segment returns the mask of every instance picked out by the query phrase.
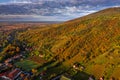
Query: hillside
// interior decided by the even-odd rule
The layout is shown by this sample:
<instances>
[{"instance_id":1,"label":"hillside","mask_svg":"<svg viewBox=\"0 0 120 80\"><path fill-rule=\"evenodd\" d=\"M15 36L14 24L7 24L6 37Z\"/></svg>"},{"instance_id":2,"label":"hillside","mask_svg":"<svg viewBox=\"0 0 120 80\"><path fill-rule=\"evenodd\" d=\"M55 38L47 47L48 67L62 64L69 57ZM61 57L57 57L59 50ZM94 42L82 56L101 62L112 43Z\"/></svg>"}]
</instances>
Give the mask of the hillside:
<instances>
[{"instance_id":1,"label":"hillside","mask_svg":"<svg viewBox=\"0 0 120 80\"><path fill-rule=\"evenodd\" d=\"M88 80L89 75L93 75L95 78L97 80L102 77L103 77L107 80L112 79L110 78L120 79L120 28L120 9L119 7L117 8L111 8L100 11L80 18L65 22L60 24L48 25L45 27L40 28L38 27L33 29L29 29L25 31L19 32L17 34L16 38L19 42L21 47L24 48L31 49L26 51L28 59L36 62L40 64L42 64L36 69L38 70L38 74L42 71L40 70L45 70L47 75L43 76L43 80L49 80L59 75L63 74L67 74L71 77L76 80ZM45 63L41 63L40 58L41 60L41 56L45 61ZM38 77L38 75L36 75L36 80Z\"/></svg>"}]
</instances>

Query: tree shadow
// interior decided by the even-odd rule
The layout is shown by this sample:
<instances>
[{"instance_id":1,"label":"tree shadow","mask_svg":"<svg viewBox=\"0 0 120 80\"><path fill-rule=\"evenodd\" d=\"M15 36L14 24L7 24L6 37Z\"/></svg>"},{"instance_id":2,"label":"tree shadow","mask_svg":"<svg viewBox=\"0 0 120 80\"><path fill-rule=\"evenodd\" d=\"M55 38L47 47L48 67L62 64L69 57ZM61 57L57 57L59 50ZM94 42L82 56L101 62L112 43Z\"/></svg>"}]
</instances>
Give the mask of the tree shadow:
<instances>
[{"instance_id":1,"label":"tree shadow","mask_svg":"<svg viewBox=\"0 0 120 80\"><path fill-rule=\"evenodd\" d=\"M90 75L82 71L83 72L79 71L73 76L73 78L71 79L76 80L89 80L89 78L93 78L91 79L95 80L95 77L92 75Z\"/></svg>"}]
</instances>

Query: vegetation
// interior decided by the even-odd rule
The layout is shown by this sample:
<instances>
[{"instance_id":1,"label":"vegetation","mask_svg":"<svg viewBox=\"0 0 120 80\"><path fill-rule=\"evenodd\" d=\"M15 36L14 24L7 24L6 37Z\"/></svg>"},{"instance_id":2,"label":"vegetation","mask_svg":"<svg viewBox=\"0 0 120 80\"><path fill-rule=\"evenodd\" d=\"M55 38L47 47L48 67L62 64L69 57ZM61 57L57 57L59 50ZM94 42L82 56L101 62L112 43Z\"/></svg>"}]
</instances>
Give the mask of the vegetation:
<instances>
[{"instance_id":1,"label":"vegetation","mask_svg":"<svg viewBox=\"0 0 120 80\"><path fill-rule=\"evenodd\" d=\"M28 60L16 63L16 64L20 66L20 65L24 67L22 68L28 69L28 65L26 68L27 63L31 65L30 69L31 69L37 66L42 63L38 60L30 57L37 56L45 60L45 61L46 62L39 66L38 71L42 69L44 70L46 71L47 75L44 76L45 80L48 80L64 73L69 73L69 70L72 71L72 76L77 80L81 79L85 79L87 80L90 75L92 75L97 79L104 76L105 80L109 80L112 76L116 79L120 79L119 75L120 75L119 71L120 71L120 20L120 8L109 8L111 9L106 9L96 13L89 15L73 20L61 24L49 25L45 26L47 27L39 27L32 29L28 29L24 31L20 31L17 33L16 40L18 40L20 44L19 45L23 48L24 48L26 52L28 55ZM83 66L84 66L84 70L74 69L73 67L74 63L78 63ZM32 60L37 63L37 65L30 61L29 60ZM42 68L47 68L45 69Z\"/></svg>"},{"instance_id":2,"label":"vegetation","mask_svg":"<svg viewBox=\"0 0 120 80\"><path fill-rule=\"evenodd\" d=\"M24 60L24 61L17 62L15 65L21 68L26 71L31 71L29 70L35 69L40 66L39 65L39 64L36 63L32 61L28 60Z\"/></svg>"}]
</instances>

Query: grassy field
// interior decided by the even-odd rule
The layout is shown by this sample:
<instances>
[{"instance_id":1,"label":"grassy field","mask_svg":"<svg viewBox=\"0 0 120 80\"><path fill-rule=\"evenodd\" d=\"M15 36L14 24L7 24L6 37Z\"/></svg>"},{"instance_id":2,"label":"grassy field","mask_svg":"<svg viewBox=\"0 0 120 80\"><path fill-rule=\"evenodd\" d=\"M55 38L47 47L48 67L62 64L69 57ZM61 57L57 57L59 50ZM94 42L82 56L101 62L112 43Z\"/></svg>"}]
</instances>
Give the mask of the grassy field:
<instances>
[{"instance_id":1,"label":"grassy field","mask_svg":"<svg viewBox=\"0 0 120 80\"><path fill-rule=\"evenodd\" d=\"M27 71L31 71L30 70L38 67L40 65L35 62L28 60L24 60L16 63L15 64L16 66L21 68Z\"/></svg>"}]
</instances>

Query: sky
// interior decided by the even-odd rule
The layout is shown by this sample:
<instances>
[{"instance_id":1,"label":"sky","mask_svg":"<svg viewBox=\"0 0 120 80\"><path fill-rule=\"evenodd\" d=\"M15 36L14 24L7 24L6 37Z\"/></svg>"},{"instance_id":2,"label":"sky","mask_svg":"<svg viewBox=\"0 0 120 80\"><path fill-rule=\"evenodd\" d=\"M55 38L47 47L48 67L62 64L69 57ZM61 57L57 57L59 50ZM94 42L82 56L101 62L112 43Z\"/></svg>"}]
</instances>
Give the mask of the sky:
<instances>
[{"instance_id":1,"label":"sky","mask_svg":"<svg viewBox=\"0 0 120 80\"><path fill-rule=\"evenodd\" d=\"M27 2L31 0L0 0L0 3L6 3L17 2Z\"/></svg>"},{"instance_id":2,"label":"sky","mask_svg":"<svg viewBox=\"0 0 120 80\"><path fill-rule=\"evenodd\" d=\"M30 3L28 4L35 3L41 3L47 1L48 1L50 2L49 3L45 3L43 8L43 5L42 8L38 9L33 8L33 10L31 7L31 12L37 11L36 12L35 14L26 14L28 15L20 14L7 14L6 16L10 18L13 18L11 17L15 18L19 17L20 18L24 17L29 19L29 17L34 19L35 20L42 20L40 21L44 20L48 21L49 20L61 21L63 20L67 21L65 20L70 20L76 18L86 15L93 13L106 8L115 7L120 7L120 0L6 0L0 0L0 4L8 4L15 3L13 4L26 3ZM0 13L0 18L3 18L4 17L2 13L2 16ZM53 2L54 1L54 3L54 4L52 4L53 3ZM67 4L68 3L70 4ZM50 1L51 3L52 2L51 4Z\"/></svg>"},{"instance_id":3,"label":"sky","mask_svg":"<svg viewBox=\"0 0 120 80\"><path fill-rule=\"evenodd\" d=\"M1 4L3 2L9 2L11 0L0 0Z\"/></svg>"}]
</instances>

